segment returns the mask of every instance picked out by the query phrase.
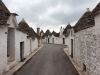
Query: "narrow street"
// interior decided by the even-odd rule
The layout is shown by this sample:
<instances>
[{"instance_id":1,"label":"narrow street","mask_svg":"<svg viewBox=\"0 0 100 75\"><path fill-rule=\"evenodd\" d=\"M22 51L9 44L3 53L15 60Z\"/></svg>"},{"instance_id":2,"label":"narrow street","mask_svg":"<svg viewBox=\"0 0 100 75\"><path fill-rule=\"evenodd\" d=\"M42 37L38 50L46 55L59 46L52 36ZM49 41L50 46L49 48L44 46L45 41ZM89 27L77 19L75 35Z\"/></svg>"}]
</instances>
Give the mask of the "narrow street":
<instances>
[{"instance_id":1,"label":"narrow street","mask_svg":"<svg viewBox=\"0 0 100 75\"><path fill-rule=\"evenodd\" d=\"M17 71L15 75L79 75L78 73L71 62L67 56L64 52L64 51L63 49L67 46L60 45L48 44L44 44L44 47L40 50L31 58L27 64L25 64L18 72Z\"/></svg>"}]
</instances>

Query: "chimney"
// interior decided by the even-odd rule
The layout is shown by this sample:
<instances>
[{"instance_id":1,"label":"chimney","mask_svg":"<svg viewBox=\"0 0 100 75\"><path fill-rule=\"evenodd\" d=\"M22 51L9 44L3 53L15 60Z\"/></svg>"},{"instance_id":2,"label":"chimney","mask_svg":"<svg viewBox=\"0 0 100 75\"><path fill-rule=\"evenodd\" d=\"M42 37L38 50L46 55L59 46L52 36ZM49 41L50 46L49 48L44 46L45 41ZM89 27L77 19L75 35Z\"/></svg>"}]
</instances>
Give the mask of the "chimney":
<instances>
[{"instance_id":1,"label":"chimney","mask_svg":"<svg viewBox=\"0 0 100 75\"><path fill-rule=\"evenodd\" d=\"M23 17L21 22L25 22L24 18Z\"/></svg>"},{"instance_id":2,"label":"chimney","mask_svg":"<svg viewBox=\"0 0 100 75\"><path fill-rule=\"evenodd\" d=\"M88 7L86 12L91 12L89 8Z\"/></svg>"},{"instance_id":3,"label":"chimney","mask_svg":"<svg viewBox=\"0 0 100 75\"><path fill-rule=\"evenodd\" d=\"M63 30L61 25L60 32L60 36L62 37Z\"/></svg>"},{"instance_id":4,"label":"chimney","mask_svg":"<svg viewBox=\"0 0 100 75\"><path fill-rule=\"evenodd\" d=\"M37 28L37 34L40 35L40 28Z\"/></svg>"}]
</instances>

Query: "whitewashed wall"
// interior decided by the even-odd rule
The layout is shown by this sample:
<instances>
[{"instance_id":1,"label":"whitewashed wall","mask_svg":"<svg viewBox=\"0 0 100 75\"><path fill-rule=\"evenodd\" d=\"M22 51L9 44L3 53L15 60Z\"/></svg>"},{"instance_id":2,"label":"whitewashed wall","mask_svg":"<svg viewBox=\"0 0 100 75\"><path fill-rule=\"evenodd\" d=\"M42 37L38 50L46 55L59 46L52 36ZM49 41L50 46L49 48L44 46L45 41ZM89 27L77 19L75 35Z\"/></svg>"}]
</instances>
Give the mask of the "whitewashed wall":
<instances>
[{"instance_id":1,"label":"whitewashed wall","mask_svg":"<svg viewBox=\"0 0 100 75\"><path fill-rule=\"evenodd\" d=\"M83 62L86 66L86 70L89 75L99 75L95 73L96 67L96 61L97 61L96 57L96 53L97 49L96 50L97 46L97 39L96 41L97 35L95 35L95 32L94 27L92 27L87 29L77 32L79 33L75 33L75 56L74 54L75 59L82 68L83 66Z\"/></svg>"},{"instance_id":2,"label":"whitewashed wall","mask_svg":"<svg viewBox=\"0 0 100 75\"><path fill-rule=\"evenodd\" d=\"M35 38L32 43L32 51L36 50L38 47L38 40L39 39Z\"/></svg>"},{"instance_id":3,"label":"whitewashed wall","mask_svg":"<svg viewBox=\"0 0 100 75\"><path fill-rule=\"evenodd\" d=\"M70 56L71 54L71 39L73 39L73 51L74 51L74 32L73 27L70 31L70 33L65 39L65 45L69 46L68 47L69 53ZM71 32L72 30L72 34L71 36ZM73 52L73 53L74 53L74 52Z\"/></svg>"},{"instance_id":4,"label":"whitewashed wall","mask_svg":"<svg viewBox=\"0 0 100 75\"><path fill-rule=\"evenodd\" d=\"M11 68L16 64L17 64L16 59L15 52L16 54L16 48L15 50L16 42L15 44L16 38L16 27L19 25L15 22L17 22L16 19L15 15L10 15L10 16L7 22L7 23L10 25L6 28L10 30L10 32L7 32L9 36L8 35L8 39L6 38L8 40L9 40L7 47L8 45L8 53L10 56L9 55L8 60L11 60L9 62L11 63L7 64L7 68L6 69L7 71ZM13 29L13 30L12 31L12 29ZM10 49L9 50L9 48L10 48ZM7 49L6 48L6 50L7 50Z\"/></svg>"},{"instance_id":5,"label":"whitewashed wall","mask_svg":"<svg viewBox=\"0 0 100 75\"><path fill-rule=\"evenodd\" d=\"M16 58L19 61L20 60L20 55L19 55L20 54L20 42L23 42L24 41L24 57L26 58L32 52L36 49L38 48L38 39L36 38L34 40L30 38L27 39L27 34L24 33L17 30L17 35L16 35L16 50L18 51L16 52ZM31 39L31 46L30 46L30 39ZM17 36L19 36L18 38ZM30 48L30 47L32 47Z\"/></svg>"},{"instance_id":6,"label":"whitewashed wall","mask_svg":"<svg viewBox=\"0 0 100 75\"><path fill-rule=\"evenodd\" d=\"M26 54L27 48L27 44L26 46L27 40L27 35L26 34L21 32L17 30L16 30L15 43L16 47L15 45L16 56L15 54L16 60L16 61L20 61L20 42L24 42L24 52L25 50L24 57L28 56Z\"/></svg>"},{"instance_id":7,"label":"whitewashed wall","mask_svg":"<svg viewBox=\"0 0 100 75\"><path fill-rule=\"evenodd\" d=\"M1 43L0 47L1 45L0 50L0 74L4 72L5 71L7 71L18 63L20 62L20 42L24 42L24 58L26 58L31 52L32 51L33 51L38 48L38 40L36 37L35 40L33 40L30 38L27 38L27 34L20 31L16 30L17 25L18 26L16 18L14 15L11 15L8 21L6 22L10 25L7 27L0 27L0 45ZM11 51L8 52L10 54L10 58L11 60L13 56L14 59L11 63L7 64L8 61L6 60L8 60L7 55L7 41L9 38L9 40L12 39L13 38L15 39L11 41L11 43L9 42L8 44L14 46L12 47L15 47L10 49L14 51L13 52ZM8 31L9 28L13 28L14 30L14 36L12 36L12 32L10 32L11 34L8 39L7 40ZM31 39L31 47L30 44L30 40ZM13 41L14 43L15 44L11 44Z\"/></svg>"},{"instance_id":8,"label":"whitewashed wall","mask_svg":"<svg viewBox=\"0 0 100 75\"><path fill-rule=\"evenodd\" d=\"M46 38L41 40L43 41L41 42L48 43L48 39L49 37L49 43L51 43L52 42L51 37L52 36L49 36L45 37Z\"/></svg>"},{"instance_id":9,"label":"whitewashed wall","mask_svg":"<svg viewBox=\"0 0 100 75\"><path fill-rule=\"evenodd\" d=\"M46 39L45 38L41 40L41 43L46 43Z\"/></svg>"},{"instance_id":10,"label":"whitewashed wall","mask_svg":"<svg viewBox=\"0 0 100 75\"><path fill-rule=\"evenodd\" d=\"M51 43L53 43L53 37L54 39L54 43L56 43L56 38L53 34L51 37Z\"/></svg>"},{"instance_id":11,"label":"whitewashed wall","mask_svg":"<svg viewBox=\"0 0 100 75\"><path fill-rule=\"evenodd\" d=\"M53 37L54 39L54 44L63 44L63 41L61 37L56 37L53 35L51 36L45 37L45 40L44 38L42 42L48 43L48 37L49 39L49 43L53 43Z\"/></svg>"},{"instance_id":12,"label":"whitewashed wall","mask_svg":"<svg viewBox=\"0 0 100 75\"><path fill-rule=\"evenodd\" d=\"M63 39L60 37L59 36L56 40L56 43L59 44L63 44Z\"/></svg>"},{"instance_id":13,"label":"whitewashed wall","mask_svg":"<svg viewBox=\"0 0 100 75\"><path fill-rule=\"evenodd\" d=\"M31 47L32 43L31 42L31 38L27 38L27 50L25 51L26 53L26 58L31 52Z\"/></svg>"},{"instance_id":14,"label":"whitewashed wall","mask_svg":"<svg viewBox=\"0 0 100 75\"><path fill-rule=\"evenodd\" d=\"M94 27L95 31L94 34L97 35L97 38L95 38L95 45L96 49L95 54L92 55L97 56L95 57L96 59L94 62L95 67L96 65L96 69L94 71L95 75L98 74L96 75L100 75L100 14L99 14L95 16L95 29ZM95 72L96 72L96 73L95 74Z\"/></svg>"},{"instance_id":15,"label":"whitewashed wall","mask_svg":"<svg viewBox=\"0 0 100 75\"><path fill-rule=\"evenodd\" d=\"M69 55L71 55L71 40L70 35L66 37L65 40L65 45L69 46L68 47Z\"/></svg>"},{"instance_id":16,"label":"whitewashed wall","mask_svg":"<svg viewBox=\"0 0 100 75\"><path fill-rule=\"evenodd\" d=\"M5 27L0 27L0 73L1 73L6 70L7 64L7 34L4 33L7 32L7 28Z\"/></svg>"},{"instance_id":17,"label":"whitewashed wall","mask_svg":"<svg viewBox=\"0 0 100 75\"><path fill-rule=\"evenodd\" d=\"M54 44L58 44L58 38L56 37L54 37Z\"/></svg>"},{"instance_id":18,"label":"whitewashed wall","mask_svg":"<svg viewBox=\"0 0 100 75\"><path fill-rule=\"evenodd\" d=\"M98 14L97 16L96 14L95 21L95 26L93 27L91 27L87 29L85 29L76 33L75 34L75 44L74 48L75 46L75 50L74 53L75 51L74 58L81 67L83 67L83 62L86 66L86 71L88 74L89 75L100 75L100 14Z\"/></svg>"}]
</instances>

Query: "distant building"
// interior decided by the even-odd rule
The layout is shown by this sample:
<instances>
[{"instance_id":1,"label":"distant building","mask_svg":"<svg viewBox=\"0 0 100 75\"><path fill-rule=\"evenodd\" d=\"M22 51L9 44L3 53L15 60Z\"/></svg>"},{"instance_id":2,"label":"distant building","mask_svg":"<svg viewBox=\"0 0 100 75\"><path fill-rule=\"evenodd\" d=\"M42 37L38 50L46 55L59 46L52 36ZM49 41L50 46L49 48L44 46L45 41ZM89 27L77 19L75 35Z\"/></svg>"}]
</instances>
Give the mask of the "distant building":
<instances>
[{"instance_id":1,"label":"distant building","mask_svg":"<svg viewBox=\"0 0 100 75\"><path fill-rule=\"evenodd\" d=\"M69 55L71 55L71 56L83 70L84 71L89 75L100 75L100 2L91 12L88 7L87 10L75 25L73 28L69 23L63 31L63 29L61 26L60 31L61 32L57 33L54 30L52 33L48 30L44 33L45 43L62 44L67 45L68 47Z\"/></svg>"},{"instance_id":2,"label":"distant building","mask_svg":"<svg viewBox=\"0 0 100 75\"><path fill-rule=\"evenodd\" d=\"M47 43L59 44L70 45L68 46L71 51L71 39L74 39L73 35L74 33L73 26L72 28L70 24L69 23L65 29L64 30L61 26L59 34L58 32L57 34L54 30L51 34L50 30L48 30L44 33L43 34L42 38L43 36L42 41L42 42ZM71 52L70 50L70 54L71 56ZM41 31L41 33L42 33L42 32Z\"/></svg>"}]
</instances>

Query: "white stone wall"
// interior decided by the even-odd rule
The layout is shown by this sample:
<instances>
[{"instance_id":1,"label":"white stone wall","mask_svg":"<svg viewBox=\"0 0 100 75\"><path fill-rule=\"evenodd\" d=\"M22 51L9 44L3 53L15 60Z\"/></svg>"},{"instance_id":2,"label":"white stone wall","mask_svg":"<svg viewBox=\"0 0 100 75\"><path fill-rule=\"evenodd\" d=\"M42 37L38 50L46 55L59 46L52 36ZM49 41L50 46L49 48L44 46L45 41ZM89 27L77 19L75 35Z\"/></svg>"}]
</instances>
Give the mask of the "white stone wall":
<instances>
[{"instance_id":1,"label":"white stone wall","mask_svg":"<svg viewBox=\"0 0 100 75\"><path fill-rule=\"evenodd\" d=\"M65 45L69 46L68 47L69 53L70 56L71 54L71 39L73 39L73 49L74 51L74 32L73 28L71 29L70 30L70 34L66 37L65 38ZM72 35L71 33L72 30ZM75 52L73 52L73 53L74 53Z\"/></svg>"},{"instance_id":2,"label":"white stone wall","mask_svg":"<svg viewBox=\"0 0 100 75\"><path fill-rule=\"evenodd\" d=\"M57 36L56 38L53 34L51 37L51 43L53 43L53 37L54 39L54 44L57 44Z\"/></svg>"},{"instance_id":3,"label":"white stone wall","mask_svg":"<svg viewBox=\"0 0 100 75\"><path fill-rule=\"evenodd\" d=\"M31 43L32 39L31 38L27 38L27 50L25 51L26 53L26 58L31 52L31 47L32 49L31 45L32 47L32 41Z\"/></svg>"},{"instance_id":4,"label":"white stone wall","mask_svg":"<svg viewBox=\"0 0 100 75\"><path fill-rule=\"evenodd\" d=\"M58 37L54 37L54 43L57 44L58 44L58 40L59 42Z\"/></svg>"},{"instance_id":5,"label":"white stone wall","mask_svg":"<svg viewBox=\"0 0 100 75\"><path fill-rule=\"evenodd\" d=\"M8 31L7 38L8 42L7 40L7 51L9 59L8 61L14 61L15 59L15 28L9 28L8 26Z\"/></svg>"},{"instance_id":6,"label":"white stone wall","mask_svg":"<svg viewBox=\"0 0 100 75\"><path fill-rule=\"evenodd\" d=\"M36 37L35 40L32 41L32 51L36 50L38 47L38 39Z\"/></svg>"},{"instance_id":7,"label":"white stone wall","mask_svg":"<svg viewBox=\"0 0 100 75\"><path fill-rule=\"evenodd\" d=\"M63 44L63 38L61 37L55 37L53 34L51 37L49 36L45 38L45 44L46 42L46 38L47 40L47 44L48 42L48 37L49 39L49 43L53 43L53 37L54 39L54 44Z\"/></svg>"},{"instance_id":8,"label":"white stone wall","mask_svg":"<svg viewBox=\"0 0 100 75\"><path fill-rule=\"evenodd\" d=\"M20 31L16 30L16 31L15 35L16 33L15 38L15 53L16 51L15 58L18 63L20 60L20 42L24 42L24 57L26 58L27 57L29 53L27 53L27 44L28 46L27 38L27 34L24 33Z\"/></svg>"},{"instance_id":9,"label":"white stone wall","mask_svg":"<svg viewBox=\"0 0 100 75\"><path fill-rule=\"evenodd\" d=\"M98 14L97 16L96 14L95 21L95 26L93 27L91 27L87 29L85 29L76 33L75 34L75 40L74 38L75 42L74 47L75 47L74 52L74 58L81 67L83 67L83 62L86 66L86 71L88 74L89 75L100 75L100 14Z\"/></svg>"},{"instance_id":10,"label":"white stone wall","mask_svg":"<svg viewBox=\"0 0 100 75\"><path fill-rule=\"evenodd\" d=\"M56 39L56 44L63 44L63 38L59 37L57 38Z\"/></svg>"},{"instance_id":11,"label":"white stone wall","mask_svg":"<svg viewBox=\"0 0 100 75\"><path fill-rule=\"evenodd\" d=\"M26 58L31 52L32 51L33 51L38 48L38 40L36 37L35 40L30 39L32 38L27 38L27 34L17 30L16 28L18 25L16 19L17 18L13 15L11 15L7 23L11 24L7 27L0 27L0 47L1 45L0 50L0 74L5 71L7 71L18 63L20 62L20 42L24 42L24 58ZM8 43L11 47L12 46L9 50L12 49L10 50L15 50L13 52L11 51L8 52L10 55L10 56L14 58L13 62L12 60L10 64L7 64L8 60L7 56L7 45L8 47L7 42L7 40L12 41L11 42L10 44L10 42ZM11 34L8 38L8 39L7 38L8 32L8 28L14 28L15 29L14 32L11 31L10 34L11 32ZM14 33L13 37L12 34L12 33L13 33ZM12 43L13 41L14 43L13 45ZM10 40L13 39L14 38L14 40ZM31 43L31 47L30 45Z\"/></svg>"},{"instance_id":12,"label":"white stone wall","mask_svg":"<svg viewBox=\"0 0 100 75\"><path fill-rule=\"evenodd\" d=\"M46 38L41 41L45 43L53 43L52 42L51 36L46 36L48 37L44 37ZM49 38L49 42L48 42L48 38Z\"/></svg>"},{"instance_id":13,"label":"white stone wall","mask_svg":"<svg viewBox=\"0 0 100 75\"><path fill-rule=\"evenodd\" d=\"M20 42L23 42L24 41L24 57L26 58L30 53L33 52L34 50L38 48L38 39L36 38L34 40L30 38L27 38L27 34L26 34L17 30L17 32L16 33L17 35L16 35L16 60L18 60L19 61L20 60ZM31 46L30 46L30 40L31 40ZM17 36L19 36L18 38ZM31 47L31 48L30 48Z\"/></svg>"},{"instance_id":14,"label":"white stone wall","mask_svg":"<svg viewBox=\"0 0 100 75\"><path fill-rule=\"evenodd\" d=\"M96 46L95 44L96 48L96 52L95 50L96 58L95 63L96 61L95 66L96 64L96 70L95 71L97 75L100 75L100 14L99 14L95 16L95 26L94 30L95 28L95 33L97 36L98 37L94 40L97 40L95 42Z\"/></svg>"},{"instance_id":15,"label":"white stone wall","mask_svg":"<svg viewBox=\"0 0 100 75\"><path fill-rule=\"evenodd\" d=\"M41 43L46 43L45 38L43 39L41 39Z\"/></svg>"},{"instance_id":16,"label":"white stone wall","mask_svg":"<svg viewBox=\"0 0 100 75\"><path fill-rule=\"evenodd\" d=\"M42 41L42 43L46 43L46 39L48 39L46 37L40 41Z\"/></svg>"},{"instance_id":17,"label":"white stone wall","mask_svg":"<svg viewBox=\"0 0 100 75\"><path fill-rule=\"evenodd\" d=\"M71 43L70 34L69 36L65 38L65 45L67 45L69 53L70 56L71 54Z\"/></svg>"},{"instance_id":18,"label":"white stone wall","mask_svg":"<svg viewBox=\"0 0 100 75\"><path fill-rule=\"evenodd\" d=\"M7 64L7 34L4 33L7 32L7 28L5 27L0 27L0 73L1 73L6 70Z\"/></svg>"},{"instance_id":19,"label":"white stone wall","mask_svg":"<svg viewBox=\"0 0 100 75\"><path fill-rule=\"evenodd\" d=\"M97 60L96 56L97 58L98 49L97 51L98 39L97 41L98 36L97 38L98 35L96 35L95 27L92 27L87 29L77 32L79 33L75 33L75 49L74 53L75 51L74 56L75 60L77 61L79 65L83 68L83 62L86 66L86 71L88 74L89 75L100 75L99 71L97 74L97 68L96 67L98 62L99 64L100 61L98 60Z\"/></svg>"}]
</instances>

